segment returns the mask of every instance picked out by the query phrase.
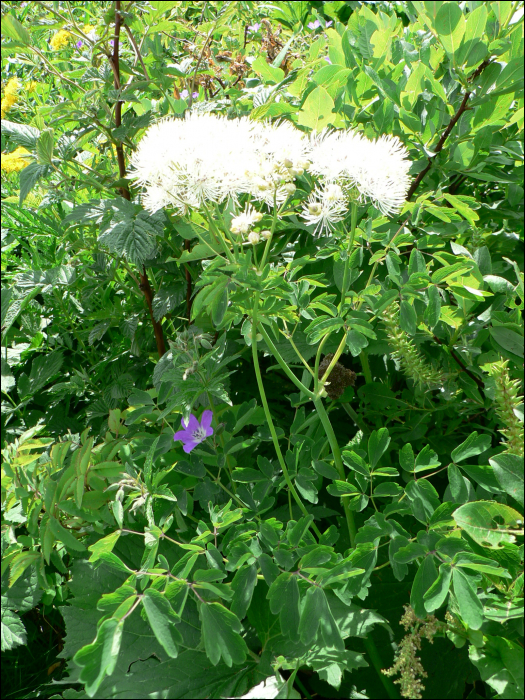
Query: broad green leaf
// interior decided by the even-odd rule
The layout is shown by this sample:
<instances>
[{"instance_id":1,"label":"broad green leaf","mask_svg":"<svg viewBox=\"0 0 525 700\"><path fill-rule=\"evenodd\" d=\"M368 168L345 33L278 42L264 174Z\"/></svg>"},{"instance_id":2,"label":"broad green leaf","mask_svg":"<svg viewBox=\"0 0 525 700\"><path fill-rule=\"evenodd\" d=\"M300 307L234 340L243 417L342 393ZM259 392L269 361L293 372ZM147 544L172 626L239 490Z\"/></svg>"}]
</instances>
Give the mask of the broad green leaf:
<instances>
[{"instance_id":1,"label":"broad green leaf","mask_svg":"<svg viewBox=\"0 0 525 700\"><path fill-rule=\"evenodd\" d=\"M498 345L509 352L522 358L524 357L524 338L513 330L500 326L496 326L489 329L491 335Z\"/></svg>"},{"instance_id":2,"label":"broad green leaf","mask_svg":"<svg viewBox=\"0 0 525 700\"><path fill-rule=\"evenodd\" d=\"M451 463L448 467L448 476L451 495L455 503L461 504L468 501L468 489L463 476L460 470L455 464Z\"/></svg>"},{"instance_id":3,"label":"broad green leaf","mask_svg":"<svg viewBox=\"0 0 525 700\"><path fill-rule=\"evenodd\" d=\"M341 497L348 495L356 495L359 491L356 486L345 481L337 480L327 486L327 492L334 496Z\"/></svg>"},{"instance_id":4,"label":"broad green leaf","mask_svg":"<svg viewBox=\"0 0 525 700\"><path fill-rule=\"evenodd\" d=\"M49 526L54 536L67 547L75 551L85 551L86 548L84 544L74 537L72 533L61 525L57 519L50 515L49 522Z\"/></svg>"},{"instance_id":5,"label":"broad green leaf","mask_svg":"<svg viewBox=\"0 0 525 700\"><path fill-rule=\"evenodd\" d=\"M257 567L253 564L249 566L241 567L236 573L231 584L231 586L234 592L230 607L231 611L241 620L245 617L247 611L251 603L252 598L255 586L257 582Z\"/></svg>"},{"instance_id":6,"label":"broad green leaf","mask_svg":"<svg viewBox=\"0 0 525 700\"><path fill-rule=\"evenodd\" d=\"M435 565L433 556L429 554L425 558L419 567L414 579L411 591L410 600L410 604L418 618L423 619L426 617L427 613L425 606L425 602L424 595L438 578L438 572Z\"/></svg>"},{"instance_id":7,"label":"broad green leaf","mask_svg":"<svg viewBox=\"0 0 525 700\"><path fill-rule=\"evenodd\" d=\"M326 596L322 588L315 586L311 586L306 593L304 604L301 615L299 630L301 641L308 646L313 643L317 635L319 628L324 642L327 647L342 650L345 648L341 634L330 609L327 602Z\"/></svg>"},{"instance_id":8,"label":"broad green leaf","mask_svg":"<svg viewBox=\"0 0 525 700\"><path fill-rule=\"evenodd\" d=\"M334 101L325 88L318 86L308 95L298 116L298 123L319 132L333 122L335 115L333 115Z\"/></svg>"},{"instance_id":9,"label":"broad green leaf","mask_svg":"<svg viewBox=\"0 0 525 700\"><path fill-rule=\"evenodd\" d=\"M418 473L419 472L431 469L435 469L440 466L441 463L438 458L436 453L433 451L429 445L425 445L425 446L417 456L415 461L414 472Z\"/></svg>"},{"instance_id":10,"label":"broad green leaf","mask_svg":"<svg viewBox=\"0 0 525 700\"><path fill-rule=\"evenodd\" d=\"M15 17L7 13L2 17L2 33L14 41L16 45L27 46L31 45L31 37L30 33Z\"/></svg>"},{"instance_id":11,"label":"broad green leaf","mask_svg":"<svg viewBox=\"0 0 525 700\"><path fill-rule=\"evenodd\" d=\"M481 454L490 448L491 444L491 437L488 435L479 435L475 430L467 439L452 451L451 456L454 462L460 462L473 456Z\"/></svg>"},{"instance_id":12,"label":"broad green leaf","mask_svg":"<svg viewBox=\"0 0 525 700\"><path fill-rule=\"evenodd\" d=\"M119 654L124 623L110 617L102 623L98 629L95 641L80 649L75 655L73 660L81 669L79 678L85 685L85 689L89 697L93 697L105 676L111 676L115 669Z\"/></svg>"},{"instance_id":13,"label":"broad green leaf","mask_svg":"<svg viewBox=\"0 0 525 700\"><path fill-rule=\"evenodd\" d=\"M276 614L280 613L280 622L283 635L289 637L294 641L298 641L298 629L300 616L299 609L300 596L296 576L289 573L282 573L273 582L270 587L267 595L272 613Z\"/></svg>"},{"instance_id":14,"label":"broad green leaf","mask_svg":"<svg viewBox=\"0 0 525 700\"><path fill-rule=\"evenodd\" d=\"M368 339L361 333L355 330L351 330L347 332L346 339L346 343L353 357L358 357L363 349L367 347L369 343Z\"/></svg>"},{"instance_id":15,"label":"broad green leaf","mask_svg":"<svg viewBox=\"0 0 525 700\"><path fill-rule=\"evenodd\" d=\"M429 614L441 607L447 598L452 574L452 568L450 563L442 563L439 568L439 574L437 578L423 596L425 609Z\"/></svg>"},{"instance_id":16,"label":"broad green leaf","mask_svg":"<svg viewBox=\"0 0 525 700\"><path fill-rule=\"evenodd\" d=\"M252 64L252 69L266 81L264 82L273 83L278 83L282 81L285 75L283 70L268 63L263 56L258 56L256 60Z\"/></svg>"},{"instance_id":17,"label":"broad green leaf","mask_svg":"<svg viewBox=\"0 0 525 700\"><path fill-rule=\"evenodd\" d=\"M402 469L408 472L412 472L414 470L415 462L415 458L413 449L411 443L406 443L399 452L399 459L400 465Z\"/></svg>"},{"instance_id":18,"label":"broad green leaf","mask_svg":"<svg viewBox=\"0 0 525 700\"><path fill-rule=\"evenodd\" d=\"M389 433L387 428L382 428L377 431L373 431L369 438L368 445L368 451L370 464L373 469L376 466L379 460L388 448L390 441Z\"/></svg>"},{"instance_id":19,"label":"broad green leaf","mask_svg":"<svg viewBox=\"0 0 525 700\"><path fill-rule=\"evenodd\" d=\"M523 532L523 516L510 507L496 502L478 501L463 505L453 513L454 520L459 527L463 529L479 544L486 547L497 548L503 543L511 543L515 541L515 535Z\"/></svg>"},{"instance_id":20,"label":"broad green leaf","mask_svg":"<svg viewBox=\"0 0 525 700\"><path fill-rule=\"evenodd\" d=\"M460 7L457 3L449 2L445 2L440 8L437 13L434 24L438 38L446 52L455 63L454 58L459 48L465 33L466 25L465 19L462 11Z\"/></svg>"},{"instance_id":21,"label":"broad green leaf","mask_svg":"<svg viewBox=\"0 0 525 700\"><path fill-rule=\"evenodd\" d=\"M439 291L435 285L431 285L428 290L428 294L429 302L424 317L425 322L432 331L439 321L441 308L441 299Z\"/></svg>"},{"instance_id":22,"label":"broad green leaf","mask_svg":"<svg viewBox=\"0 0 525 700\"><path fill-rule=\"evenodd\" d=\"M120 536L120 529L99 540L94 544L89 546L88 549L92 553L89 560L91 562L95 562L100 558L102 553L111 552L112 551Z\"/></svg>"},{"instance_id":23,"label":"broad green leaf","mask_svg":"<svg viewBox=\"0 0 525 700\"><path fill-rule=\"evenodd\" d=\"M200 605L200 613L205 650L208 657L215 667L222 658L227 666L241 664L245 662L248 650L245 641L240 635L242 627L237 616L217 602Z\"/></svg>"},{"instance_id":24,"label":"broad green leaf","mask_svg":"<svg viewBox=\"0 0 525 700\"><path fill-rule=\"evenodd\" d=\"M168 655L172 658L178 657L178 647L183 641L182 636L175 626L175 623L178 619L165 596L158 591L152 588L148 588L144 593L142 600L147 617L156 638Z\"/></svg>"},{"instance_id":25,"label":"broad green leaf","mask_svg":"<svg viewBox=\"0 0 525 700\"><path fill-rule=\"evenodd\" d=\"M522 506L524 505L524 474L523 459L513 454L504 453L489 459L490 464L493 468L496 477L502 488Z\"/></svg>"},{"instance_id":26,"label":"broad green leaf","mask_svg":"<svg viewBox=\"0 0 525 700\"><path fill-rule=\"evenodd\" d=\"M454 593L458 604L461 617L465 624L472 629L479 629L483 622L483 606L479 598L471 578L466 575L459 568L454 568L453 573L453 579Z\"/></svg>"}]
</instances>

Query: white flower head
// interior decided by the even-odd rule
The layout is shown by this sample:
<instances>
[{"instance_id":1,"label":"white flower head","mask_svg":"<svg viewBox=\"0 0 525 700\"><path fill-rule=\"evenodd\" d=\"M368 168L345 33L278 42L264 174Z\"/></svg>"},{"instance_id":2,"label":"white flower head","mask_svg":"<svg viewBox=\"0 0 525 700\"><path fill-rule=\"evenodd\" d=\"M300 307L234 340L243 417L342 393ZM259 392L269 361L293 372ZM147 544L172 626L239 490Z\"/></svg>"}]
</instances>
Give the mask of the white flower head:
<instances>
[{"instance_id":1,"label":"white flower head","mask_svg":"<svg viewBox=\"0 0 525 700\"><path fill-rule=\"evenodd\" d=\"M232 220L230 229L233 234L245 234L249 233L254 224L258 222L262 219L262 214L254 209L253 205L246 203L245 210L235 217Z\"/></svg>"},{"instance_id":2,"label":"white flower head","mask_svg":"<svg viewBox=\"0 0 525 700\"><path fill-rule=\"evenodd\" d=\"M326 231L331 231L335 228L335 224L344 219L347 212L347 208L342 189L336 185L329 185L325 190L317 189L309 196L308 201L303 208L302 216L308 225L315 225L315 233ZM334 194L341 194L337 199Z\"/></svg>"},{"instance_id":3,"label":"white flower head","mask_svg":"<svg viewBox=\"0 0 525 700\"><path fill-rule=\"evenodd\" d=\"M285 160L297 173L309 163L310 142L304 134L287 122L276 124L257 122L246 117L231 120L209 113L190 113L184 119L172 118L165 119L150 127L133 155L132 164L135 179L146 188L143 201L147 209L153 212L163 207L175 207L182 215L189 209L200 209L210 202L219 203L229 199L236 203L240 194L248 194L273 206L274 200L281 204L289 195L284 186L293 180L293 176L285 165Z\"/></svg>"},{"instance_id":4,"label":"white flower head","mask_svg":"<svg viewBox=\"0 0 525 700\"><path fill-rule=\"evenodd\" d=\"M402 207L410 184L408 152L397 137L384 135L373 141L351 130L345 131L324 131L311 137L311 161L310 172L320 177L327 183L335 183L343 187L356 187L361 200L369 200L384 214L396 213Z\"/></svg>"},{"instance_id":5,"label":"white flower head","mask_svg":"<svg viewBox=\"0 0 525 700\"><path fill-rule=\"evenodd\" d=\"M255 245L259 243L260 241L260 236L258 232L252 231L248 236L248 240L250 244Z\"/></svg>"}]
</instances>

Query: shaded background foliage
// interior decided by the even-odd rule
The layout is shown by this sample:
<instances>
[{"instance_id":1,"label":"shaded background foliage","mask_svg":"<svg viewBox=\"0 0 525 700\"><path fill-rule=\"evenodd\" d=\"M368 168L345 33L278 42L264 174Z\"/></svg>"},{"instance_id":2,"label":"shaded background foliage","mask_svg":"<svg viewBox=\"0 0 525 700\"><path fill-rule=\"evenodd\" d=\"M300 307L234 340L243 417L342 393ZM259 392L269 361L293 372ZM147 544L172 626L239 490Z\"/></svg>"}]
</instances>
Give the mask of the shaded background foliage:
<instances>
[{"instance_id":1,"label":"shaded background foliage","mask_svg":"<svg viewBox=\"0 0 525 700\"><path fill-rule=\"evenodd\" d=\"M455 524L446 504L463 505L489 500L523 511L519 496L523 366L523 3L367 2L278 2L266 7L250 2L122 2L118 48L115 52L115 3L3 3L2 98L2 423L5 470L3 550L15 585L37 593L29 608L62 609L66 626L84 625L76 640L68 631L62 656L68 660L95 636L96 601L84 599L69 578L98 576L98 595L114 590L126 576L89 563L61 530L45 543L48 502L40 515L15 488L44 489L42 470L59 474L75 453L118 442L120 464L161 473L181 457L171 439L181 412L213 403L224 430L220 450L233 466L252 468L276 458L260 405L236 437L235 424L259 395L244 327L208 301L187 320L200 285L215 283L204 272L196 232L205 222L196 214L189 223L169 213L146 214L128 177L129 157L148 125L162 116L183 115L188 108L256 119L288 119L304 130L354 127L369 137L396 134L411 152L413 184L400 219L392 222L364 204L358 210L359 257L350 272L354 298L370 286L365 308L375 320L372 336L357 333L340 362L357 374L355 386L327 405L339 444L370 460L369 433L387 428L391 440L378 465L401 467L400 490L430 467L437 472L426 495L429 519L402 510L393 491L379 515L363 495L355 515L364 558L374 542L379 556L363 606L388 621L398 642L403 603L417 603L415 580L437 543L423 538L438 510L445 529ZM469 585L481 590L487 612L482 627L466 623L463 607L453 598L448 607L464 625L434 641L444 666L456 669L453 685L434 662L438 654L422 658L428 674L425 697L520 697L524 688L515 663L522 633L520 551L513 541L489 551L463 530L469 553L494 560L509 573L509 581L487 570ZM271 672L270 660L244 674L219 663L209 688L177 686L177 673L187 664L209 664L190 632L198 610L192 601L185 623L183 655L171 661L137 612L128 634L149 636L143 649L128 651L97 695L111 698L112 686L157 678L159 660L175 685L161 689L169 698L242 693ZM391 633L370 617L364 640L350 631L352 652L368 659L367 669L358 661L306 662L281 692L348 697L353 688L369 697L384 697L384 678L377 669L392 664ZM344 257L330 239L314 239L306 226L280 222L276 247L286 261L310 255L298 269L305 298L292 302L299 321L294 339L307 362L316 354L305 333L325 294L340 295ZM172 530L195 536L190 499L200 519L208 520L207 501L223 507L228 498L212 473L204 476L198 458L192 468L201 482L165 477L177 504L156 498L155 518L177 518ZM269 353L259 358L274 419L292 450L312 413ZM342 555L350 546L338 495L327 476L308 468L311 478L299 483L316 522L339 529L335 551ZM61 524L87 535L86 545L115 530L118 514L103 496L92 496L96 517L78 523L87 513L60 511ZM248 647L258 655L273 624L260 581L244 622ZM247 508L287 523L290 511L285 488ZM113 550L128 566L140 568L144 549L125 538ZM16 602L6 604L15 641L26 639L15 618L26 609ZM380 518L394 513L408 540L401 543ZM285 339L276 346L289 366L303 369ZM467 458L453 452L476 432L481 440ZM267 653L287 656L290 642L282 637ZM138 508L135 529L150 526L149 514ZM51 451L52 442L71 443L69 456ZM30 480L18 485L13 475L27 465ZM174 567L174 556L161 538L159 552ZM392 551L394 547L414 545L401 562ZM440 385L424 385L431 371L439 372ZM310 435L319 440L324 430L313 419ZM79 667L69 660L69 680L77 682ZM334 353L340 339L334 334L323 350ZM137 672L130 673L132 662L153 655ZM103 486L94 479L85 493L101 494ZM62 697L85 697L82 691L67 690ZM126 512L143 492L132 491ZM504 597L511 611L505 618L500 607ZM381 661L367 644L374 637ZM255 607L265 611L266 619L256 619ZM404 448L411 443L419 465ZM388 303L399 300L398 316ZM273 497L269 512L260 504Z\"/></svg>"}]
</instances>

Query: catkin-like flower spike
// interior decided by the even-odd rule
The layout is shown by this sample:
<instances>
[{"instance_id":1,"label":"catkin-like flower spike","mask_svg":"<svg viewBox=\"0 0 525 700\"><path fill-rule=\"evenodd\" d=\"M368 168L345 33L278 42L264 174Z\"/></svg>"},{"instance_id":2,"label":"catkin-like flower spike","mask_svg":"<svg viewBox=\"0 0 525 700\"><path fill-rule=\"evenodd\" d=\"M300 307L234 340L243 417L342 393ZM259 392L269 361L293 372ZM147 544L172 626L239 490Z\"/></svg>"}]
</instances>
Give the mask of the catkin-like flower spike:
<instances>
[{"instance_id":1,"label":"catkin-like flower spike","mask_svg":"<svg viewBox=\"0 0 525 700\"><path fill-rule=\"evenodd\" d=\"M325 182L336 182L344 187L348 186L356 188L362 201L371 201L383 214L388 215L398 212L404 203L410 182L409 170L411 163L408 159L408 152L397 137L384 135L373 141L352 130L338 131L325 130L319 134L312 134L309 173L322 177Z\"/></svg>"},{"instance_id":2,"label":"catkin-like flower spike","mask_svg":"<svg viewBox=\"0 0 525 700\"><path fill-rule=\"evenodd\" d=\"M399 326L399 306L398 302L394 302L383 312L382 319L386 329L389 344L393 349L391 356L399 365L404 374L411 378L420 388L426 387L435 387L443 383L443 377L438 371L428 365L408 335Z\"/></svg>"},{"instance_id":3,"label":"catkin-like flower spike","mask_svg":"<svg viewBox=\"0 0 525 700\"><path fill-rule=\"evenodd\" d=\"M511 380L508 371L508 360L491 364L489 368L489 374L495 381L495 410L504 427L499 429L506 439L507 452L524 457L524 427L514 411L522 402L520 395L520 380Z\"/></svg>"}]
</instances>

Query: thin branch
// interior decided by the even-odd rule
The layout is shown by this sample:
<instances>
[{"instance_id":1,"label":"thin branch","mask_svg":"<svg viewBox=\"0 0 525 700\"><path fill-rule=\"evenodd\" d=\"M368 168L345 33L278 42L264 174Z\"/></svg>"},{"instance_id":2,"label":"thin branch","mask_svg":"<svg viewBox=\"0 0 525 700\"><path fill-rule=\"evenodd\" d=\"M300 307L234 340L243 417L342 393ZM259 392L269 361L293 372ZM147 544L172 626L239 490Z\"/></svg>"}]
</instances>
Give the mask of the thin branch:
<instances>
[{"instance_id":1,"label":"thin branch","mask_svg":"<svg viewBox=\"0 0 525 700\"><path fill-rule=\"evenodd\" d=\"M152 289L144 265L140 274L140 288L144 294L148 308L154 331L159 358L163 356L166 352L166 351L162 327L160 323L155 320L152 304L154 294Z\"/></svg>"},{"instance_id":2,"label":"thin branch","mask_svg":"<svg viewBox=\"0 0 525 700\"><path fill-rule=\"evenodd\" d=\"M439 140L437 146L433 149L434 155L434 159L443 148L446 141L452 130L462 115L468 109L467 104L472 92L468 90L464 95L462 102L456 113L449 123ZM425 176L431 168L434 160L429 158L427 166L419 173L409 189L406 199L410 201L416 190ZM472 75L470 79L471 82L477 78L489 64L490 60L485 60Z\"/></svg>"},{"instance_id":3,"label":"thin branch","mask_svg":"<svg viewBox=\"0 0 525 700\"><path fill-rule=\"evenodd\" d=\"M484 383L476 375L471 372L457 355L454 350L450 349L450 353L452 357L459 366L477 385L481 390L484 390ZM433 337L434 341L441 345L445 345L445 343L439 339L435 334Z\"/></svg>"},{"instance_id":4,"label":"thin branch","mask_svg":"<svg viewBox=\"0 0 525 700\"><path fill-rule=\"evenodd\" d=\"M142 57L141 53L138 47L131 31L129 27L123 22L122 25L125 29L132 44L135 51L137 57L141 64L145 77L149 80L150 78Z\"/></svg>"}]
</instances>

